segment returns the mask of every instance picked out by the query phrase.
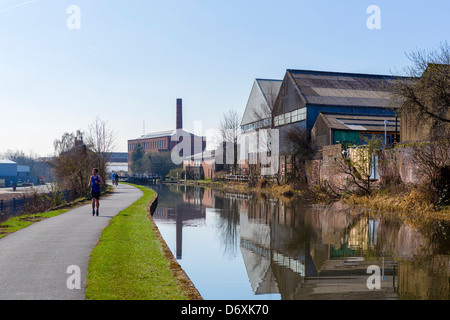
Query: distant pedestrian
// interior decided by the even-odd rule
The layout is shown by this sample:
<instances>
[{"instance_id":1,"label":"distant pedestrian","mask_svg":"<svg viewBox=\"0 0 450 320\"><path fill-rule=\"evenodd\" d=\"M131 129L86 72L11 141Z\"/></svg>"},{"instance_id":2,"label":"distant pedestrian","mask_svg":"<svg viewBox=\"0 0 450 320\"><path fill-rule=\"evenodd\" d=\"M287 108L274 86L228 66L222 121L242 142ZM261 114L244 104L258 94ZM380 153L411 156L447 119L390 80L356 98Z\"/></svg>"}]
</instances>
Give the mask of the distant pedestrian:
<instances>
[{"instance_id":1,"label":"distant pedestrian","mask_svg":"<svg viewBox=\"0 0 450 320\"><path fill-rule=\"evenodd\" d=\"M98 176L98 169L94 168L92 172L93 174L90 178L88 187L89 186L91 188L92 204L92 215L99 215L99 210L100 202L99 204L100 197L100 193L101 189L100 186L104 183L103 180L99 174Z\"/></svg>"},{"instance_id":2,"label":"distant pedestrian","mask_svg":"<svg viewBox=\"0 0 450 320\"><path fill-rule=\"evenodd\" d=\"M114 183L117 187L119 182L119 177L118 173L115 173L114 179Z\"/></svg>"}]
</instances>

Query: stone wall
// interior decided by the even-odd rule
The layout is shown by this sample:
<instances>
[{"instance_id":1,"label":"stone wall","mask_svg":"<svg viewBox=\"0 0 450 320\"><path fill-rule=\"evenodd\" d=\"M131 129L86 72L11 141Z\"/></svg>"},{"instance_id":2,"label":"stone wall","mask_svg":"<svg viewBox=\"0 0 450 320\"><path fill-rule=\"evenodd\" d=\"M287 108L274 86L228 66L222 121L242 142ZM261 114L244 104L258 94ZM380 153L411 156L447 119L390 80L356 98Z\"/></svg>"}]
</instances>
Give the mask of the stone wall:
<instances>
[{"instance_id":1,"label":"stone wall","mask_svg":"<svg viewBox=\"0 0 450 320\"><path fill-rule=\"evenodd\" d=\"M406 184L420 184L424 178L420 174L417 166L413 160L413 149L407 146L405 147L401 147L385 150L380 154L379 172L380 184L385 185L394 182L402 182Z\"/></svg>"},{"instance_id":2,"label":"stone wall","mask_svg":"<svg viewBox=\"0 0 450 320\"><path fill-rule=\"evenodd\" d=\"M342 172L340 165L340 161L342 161L342 145L325 146L318 154L320 154L314 160L306 161L306 174L308 187L311 188L318 186L329 187L334 190L349 190L351 184L349 176ZM383 151L379 157L379 185L385 185L391 183L402 182L406 184L418 184L422 182L423 178L420 174L417 166L413 161L413 149L410 147L401 147Z\"/></svg>"},{"instance_id":3,"label":"stone wall","mask_svg":"<svg viewBox=\"0 0 450 320\"><path fill-rule=\"evenodd\" d=\"M322 150L320 151L321 157L315 157L315 159L306 162L306 171L307 183L309 188L318 186L331 188L331 189L336 191L349 190L349 179L348 175L344 173L341 166L342 160L342 145L337 145L324 146Z\"/></svg>"}]
</instances>

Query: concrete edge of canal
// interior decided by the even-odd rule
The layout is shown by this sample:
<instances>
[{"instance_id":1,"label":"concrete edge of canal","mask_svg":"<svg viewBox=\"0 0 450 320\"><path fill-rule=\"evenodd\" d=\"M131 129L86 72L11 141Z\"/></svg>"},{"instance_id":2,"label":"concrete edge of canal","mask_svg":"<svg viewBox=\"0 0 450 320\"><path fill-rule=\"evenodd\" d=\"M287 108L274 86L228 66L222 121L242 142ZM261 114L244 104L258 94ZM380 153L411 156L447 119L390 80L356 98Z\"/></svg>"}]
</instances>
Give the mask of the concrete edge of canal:
<instances>
[{"instance_id":1,"label":"concrete edge of canal","mask_svg":"<svg viewBox=\"0 0 450 320\"><path fill-rule=\"evenodd\" d=\"M203 300L201 295L186 273L181 267L178 262L175 258L167 244L161 234L156 224L153 219L153 215L158 205L158 194L155 192L156 195L150 204L148 210L150 214L149 218L153 226L157 239L160 243L164 254L169 263L169 267L173 275L178 282L180 287L187 297L188 300Z\"/></svg>"}]
</instances>

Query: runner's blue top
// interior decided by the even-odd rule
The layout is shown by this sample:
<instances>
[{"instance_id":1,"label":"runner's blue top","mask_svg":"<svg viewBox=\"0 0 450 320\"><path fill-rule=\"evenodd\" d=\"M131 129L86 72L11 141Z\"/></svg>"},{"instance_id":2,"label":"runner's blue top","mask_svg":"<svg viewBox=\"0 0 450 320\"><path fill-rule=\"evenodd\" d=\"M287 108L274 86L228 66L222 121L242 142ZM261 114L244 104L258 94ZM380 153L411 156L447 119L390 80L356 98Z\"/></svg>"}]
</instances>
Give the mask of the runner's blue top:
<instances>
[{"instance_id":1,"label":"runner's blue top","mask_svg":"<svg viewBox=\"0 0 450 320\"><path fill-rule=\"evenodd\" d=\"M94 176L91 176L91 191L96 192L100 192L100 179L98 175L97 176L95 179Z\"/></svg>"}]
</instances>

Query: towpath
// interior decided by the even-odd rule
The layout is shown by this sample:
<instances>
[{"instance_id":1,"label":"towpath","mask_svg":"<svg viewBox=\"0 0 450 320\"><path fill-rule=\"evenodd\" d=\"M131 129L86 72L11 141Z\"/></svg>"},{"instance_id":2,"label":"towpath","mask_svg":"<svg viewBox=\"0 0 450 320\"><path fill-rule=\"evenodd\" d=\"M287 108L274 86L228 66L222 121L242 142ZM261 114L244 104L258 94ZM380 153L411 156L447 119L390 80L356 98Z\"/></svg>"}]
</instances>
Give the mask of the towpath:
<instances>
[{"instance_id":1,"label":"towpath","mask_svg":"<svg viewBox=\"0 0 450 320\"><path fill-rule=\"evenodd\" d=\"M103 230L114 216L142 197L143 193L137 188L126 185L119 185L113 194L100 200L100 215L93 217L91 205L78 207L56 217L41 221L19 231L0 239L0 300L84 300L86 281L90 253L97 243ZM81 281L76 281L79 273ZM81 289L76 289L79 282Z\"/></svg>"}]
</instances>

